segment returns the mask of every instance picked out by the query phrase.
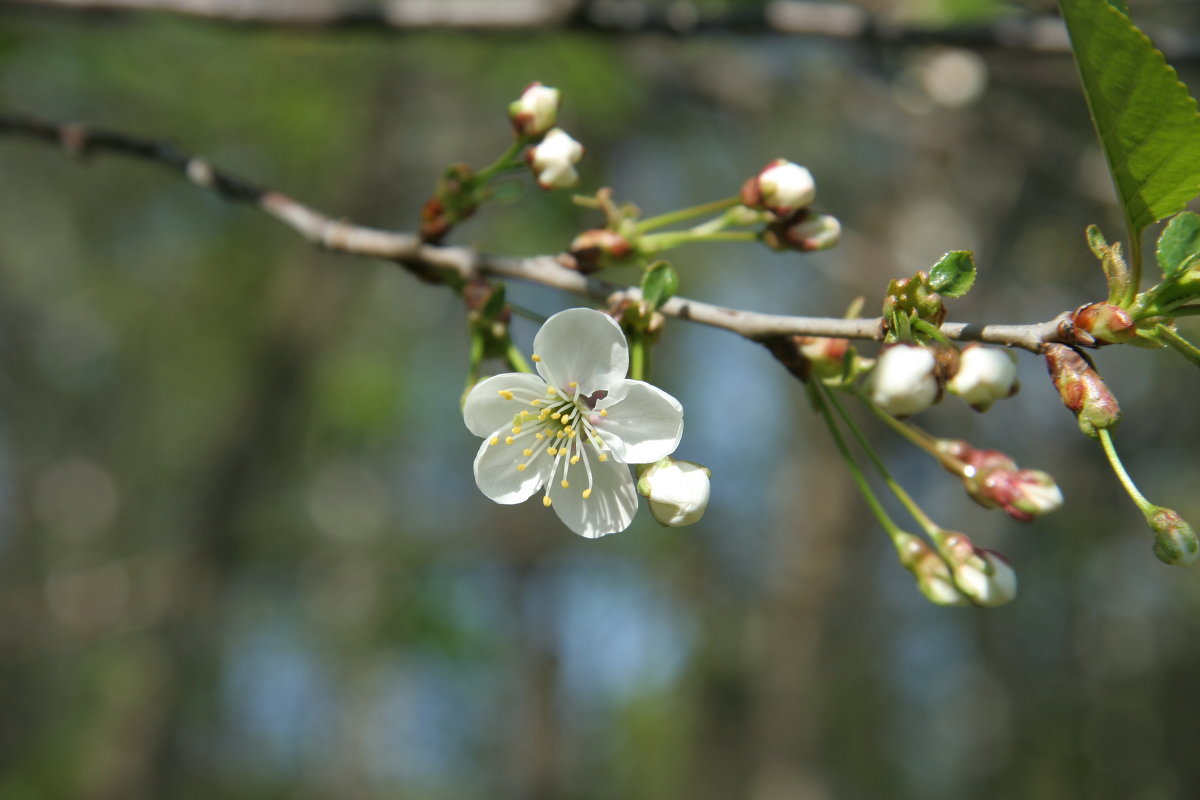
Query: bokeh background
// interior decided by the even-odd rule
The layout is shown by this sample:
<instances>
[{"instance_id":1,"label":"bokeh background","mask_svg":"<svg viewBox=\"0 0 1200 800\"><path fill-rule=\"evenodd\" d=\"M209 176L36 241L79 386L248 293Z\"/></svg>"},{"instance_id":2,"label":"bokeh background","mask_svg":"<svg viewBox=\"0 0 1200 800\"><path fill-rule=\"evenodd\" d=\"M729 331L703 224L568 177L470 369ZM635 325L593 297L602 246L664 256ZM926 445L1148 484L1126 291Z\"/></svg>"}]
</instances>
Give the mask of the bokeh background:
<instances>
[{"instance_id":1,"label":"bokeh background","mask_svg":"<svg viewBox=\"0 0 1200 800\"><path fill-rule=\"evenodd\" d=\"M1051 388L1038 358L1021 355L1022 394L979 416L952 397L917 420L928 430L994 447L1058 476L1068 507L1027 527L972 505L954 479L860 414L887 460L937 520L1011 556L1021 577L1021 597L999 610L937 609L922 600L793 382L763 350L722 332L671 322L656 355L655 381L684 402L687 426L679 455L711 466L715 492L705 520L688 530L659 529L643 510L630 531L593 542L572 536L540 504L499 508L477 492L469 468L477 445L458 413L468 348L460 303L391 265L316 251L261 213L207 195L153 164L103 157L80 162L40 143L0 140L0 798L455 798L569 799L1186 798L1200 786L1199 577L1156 562L1141 518ZM859 294L873 310L888 280L928 266L947 249L974 249L981 271L975 291L952 305L952 320L1038 322L1103 294L1102 276L1082 237L1089 221L1120 237L1119 217L1069 56L729 33L691 35L279 29L222 25L164 15L94 15L11 7L0 10L0 106L172 139L234 173L368 225L410 230L439 170L452 160L485 165L510 142L505 105L535 78L564 90L563 125L588 147L582 178L654 213L728 195L772 157L806 163L817 177L820 207L842 219L847 235L837 250L805 257L731 243L676 251L685 295L776 313L838 315ZM1173 353L1110 348L1098 360L1127 413L1117 440L1147 494L1200 522L1198 372ZM525 181L454 234L456 241L511 255L557 252L597 216ZM936 26L1053 9L948 1L877 4L876 12ZM1132 3L1136 19L1200 37L1196 8L1184 2ZM554 291L511 284L513 300L544 315L579 302ZM518 318L514 333L526 349L537 326ZM1183 80L1200 88L1195 62L1180 64Z\"/></svg>"}]
</instances>

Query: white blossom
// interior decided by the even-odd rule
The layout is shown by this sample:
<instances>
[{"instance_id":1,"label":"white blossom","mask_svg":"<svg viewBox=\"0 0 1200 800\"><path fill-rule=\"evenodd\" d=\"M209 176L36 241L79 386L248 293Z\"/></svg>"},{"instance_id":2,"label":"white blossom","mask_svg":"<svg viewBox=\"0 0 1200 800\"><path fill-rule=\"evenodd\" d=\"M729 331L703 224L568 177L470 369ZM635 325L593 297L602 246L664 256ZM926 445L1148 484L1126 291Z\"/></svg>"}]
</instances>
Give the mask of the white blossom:
<instances>
[{"instance_id":1,"label":"white blossom","mask_svg":"<svg viewBox=\"0 0 1200 800\"><path fill-rule=\"evenodd\" d=\"M534 82L525 89L520 98L509 105L509 114L517 131L524 136L533 137L540 136L550 130L555 124L560 100L560 90Z\"/></svg>"},{"instance_id":2,"label":"white blossom","mask_svg":"<svg viewBox=\"0 0 1200 800\"><path fill-rule=\"evenodd\" d=\"M964 348L959 359L958 372L947 382L946 389L960 397L978 411L985 411L997 400L1011 396L1018 389L1015 356L1011 351L987 347L972 343Z\"/></svg>"},{"instance_id":3,"label":"white blossom","mask_svg":"<svg viewBox=\"0 0 1200 800\"><path fill-rule=\"evenodd\" d=\"M894 416L908 416L927 409L937 401L939 394L938 382L935 376L936 360L933 353L929 348L912 345L899 344L884 350L879 357L869 383L870 396L873 403Z\"/></svg>"},{"instance_id":4,"label":"white blossom","mask_svg":"<svg viewBox=\"0 0 1200 800\"><path fill-rule=\"evenodd\" d=\"M528 150L526 156L535 174L538 185L545 190L567 188L578 184L578 175L573 165L582 158L584 151L583 146L561 129L556 128L549 131L541 142Z\"/></svg>"},{"instance_id":5,"label":"white blossom","mask_svg":"<svg viewBox=\"0 0 1200 800\"><path fill-rule=\"evenodd\" d=\"M973 556L967 558L954 567L954 576L956 585L972 602L980 606L991 607L1002 605L1014 599L1017 594L1017 578L1015 572L1004 558L997 552L977 547Z\"/></svg>"},{"instance_id":6,"label":"white blossom","mask_svg":"<svg viewBox=\"0 0 1200 800\"><path fill-rule=\"evenodd\" d=\"M490 377L471 389L464 406L464 421L472 433L485 438L474 461L474 475L481 492L499 504L520 503L544 488L543 504L552 508L574 533L593 538L624 530L632 520L639 499L627 464L654 463L674 451L683 433L682 407L674 397L647 383L625 378L629 361L628 345L620 328L610 316L587 308L565 310L549 318L534 339L536 374L512 373Z\"/></svg>"},{"instance_id":7,"label":"white blossom","mask_svg":"<svg viewBox=\"0 0 1200 800\"><path fill-rule=\"evenodd\" d=\"M777 159L762 170L757 177L759 193L762 205L781 215L809 206L815 199L815 180L807 168L783 159Z\"/></svg>"},{"instance_id":8,"label":"white blossom","mask_svg":"<svg viewBox=\"0 0 1200 800\"><path fill-rule=\"evenodd\" d=\"M682 461L667 457L650 466L641 476L638 482L639 492L647 498L653 516L660 524L670 527L681 527L695 523L703 517L710 495L710 484L711 470L701 465L687 461Z\"/></svg>"}]
</instances>

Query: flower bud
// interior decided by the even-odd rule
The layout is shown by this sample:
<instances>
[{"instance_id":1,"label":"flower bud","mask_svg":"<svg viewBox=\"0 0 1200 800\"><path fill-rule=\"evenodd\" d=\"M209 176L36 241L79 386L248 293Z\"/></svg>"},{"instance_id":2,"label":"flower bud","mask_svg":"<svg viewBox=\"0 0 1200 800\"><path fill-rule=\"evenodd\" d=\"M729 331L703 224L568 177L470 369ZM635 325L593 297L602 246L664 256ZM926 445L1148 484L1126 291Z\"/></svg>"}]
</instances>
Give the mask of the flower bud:
<instances>
[{"instance_id":1,"label":"flower bud","mask_svg":"<svg viewBox=\"0 0 1200 800\"><path fill-rule=\"evenodd\" d=\"M806 361L809 374L820 379L839 378L847 372L847 360L854 357L854 351L848 340L843 338L815 337L803 336L798 339L800 353Z\"/></svg>"},{"instance_id":2,"label":"flower bud","mask_svg":"<svg viewBox=\"0 0 1200 800\"><path fill-rule=\"evenodd\" d=\"M589 229L579 234L571 243L569 251L575 260L575 269L585 274L596 272L630 255L634 249L626 237L615 231L607 229Z\"/></svg>"},{"instance_id":3,"label":"flower bud","mask_svg":"<svg viewBox=\"0 0 1200 800\"><path fill-rule=\"evenodd\" d=\"M951 571L946 562L923 541L915 536L901 532L894 541L902 565L912 573L917 581L918 588L929 601L940 606L957 606L964 605L969 601L955 585Z\"/></svg>"},{"instance_id":4,"label":"flower bud","mask_svg":"<svg viewBox=\"0 0 1200 800\"><path fill-rule=\"evenodd\" d=\"M815 198L815 181L808 169L783 159L775 159L742 186L741 203L752 208L767 209L781 217L787 216L812 204Z\"/></svg>"},{"instance_id":5,"label":"flower bud","mask_svg":"<svg viewBox=\"0 0 1200 800\"><path fill-rule=\"evenodd\" d=\"M1031 469L1018 469L1016 462L1002 452L995 450L979 450L962 440L939 440L937 449L942 456L942 465L950 472L960 477L969 496L983 507L991 509L1000 508L1017 521L1030 522L1036 517L1056 510L1062 505L1063 497L1052 476L1043 471Z\"/></svg>"},{"instance_id":6,"label":"flower bud","mask_svg":"<svg viewBox=\"0 0 1200 800\"><path fill-rule=\"evenodd\" d=\"M1098 302L1080 307L1064 321L1059 330L1077 344L1085 346L1092 346L1127 342L1136 337L1136 327L1131 315L1125 308L1108 303Z\"/></svg>"},{"instance_id":7,"label":"flower bud","mask_svg":"<svg viewBox=\"0 0 1200 800\"><path fill-rule=\"evenodd\" d=\"M1013 396L1019 389L1015 359L1015 355L1010 351L982 346L972 342L961 351L957 371L945 386L949 391L958 395L977 411L984 412L997 400Z\"/></svg>"},{"instance_id":8,"label":"flower bud","mask_svg":"<svg viewBox=\"0 0 1200 800\"><path fill-rule=\"evenodd\" d=\"M1169 565L1190 566L1200 555L1200 544L1190 525L1174 510L1157 506L1155 511L1146 518L1155 534L1154 553L1159 560Z\"/></svg>"},{"instance_id":9,"label":"flower bud","mask_svg":"<svg viewBox=\"0 0 1200 800\"><path fill-rule=\"evenodd\" d=\"M940 546L941 554L951 566L956 586L973 604L985 607L992 607L1002 605L1014 599L1017 593L1017 580L1015 572L1005 557L997 551L975 547L968 537L960 533L949 533L942 541Z\"/></svg>"},{"instance_id":10,"label":"flower bud","mask_svg":"<svg viewBox=\"0 0 1200 800\"><path fill-rule=\"evenodd\" d=\"M544 86L538 82L533 82L525 89L520 98L509 105L509 115L518 136L533 138L541 137L555 125L560 100L560 93L557 89Z\"/></svg>"},{"instance_id":11,"label":"flower bud","mask_svg":"<svg viewBox=\"0 0 1200 800\"><path fill-rule=\"evenodd\" d=\"M639 493L648 499L651 512L658 524L670 527L682 527L699 521L704 514L709 499L711 470L693 462L674 459L668 456L648 467L639 477L637 486Z\"/></svg>"},{"instance_id":12,"label":"flower bud","mask_svg":"<svg viewBox=\"0 0 1200 800\"><path fill-rule=\"evenodd\" d=\"M930 348L904 344L896 344L882 351L869 381L869 391L872 402L893 416L908 416L924 410L936 403L940 395L940 387L936 375L936 357Z\"/></svg>"},{"instance_id":13,"label":"flower bud","mask_svg":"<svg viewBox=\"0 0 1200 800\"><path fill-rule=\"evenodd\" d=\"M571 187L578 183L578 175L573 165L579 161L584 153L584 148L580 144L561 129L556 128L549 131L540 143L528 149L526 158L534 172L539 187L546 190Z\"/></svg>"},{"instance_id":14,"label":"flower bud","mask_svg":"<svg viewBox=\"0 0 1200 800\"><path fill-rule=\"evenodd\" d=\"M1081 432L1092 438L1099 438L1098 430L1115 427L1120 421L1121 412L1117 401L1098 374L1078 352L1069 346L1055 343L1045 345L1044 350L1048 371L1066 407L1076 414Z\"/></svg>"},{"instance_id":15,"label":"flower bud","mask_svg":"<svg viewBox=\"0 0 1200 800\"><path fill-rule=\"evenodd\" d=\"M762 236L764 243L775 250L796 250L802 252L808 252L831 248L839 244L841 232L840 222L831 215L815 213L805 208L793 214L776 220L768 225Z\"/></svg>"}]
</instances>

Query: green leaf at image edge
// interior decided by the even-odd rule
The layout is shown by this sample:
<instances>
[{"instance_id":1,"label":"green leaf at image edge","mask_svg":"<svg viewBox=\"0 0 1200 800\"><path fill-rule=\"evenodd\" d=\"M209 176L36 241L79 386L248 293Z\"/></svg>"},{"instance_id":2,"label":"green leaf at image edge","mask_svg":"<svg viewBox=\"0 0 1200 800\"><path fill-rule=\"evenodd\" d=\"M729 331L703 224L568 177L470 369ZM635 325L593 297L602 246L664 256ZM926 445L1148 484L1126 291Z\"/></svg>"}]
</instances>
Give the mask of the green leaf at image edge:
<instances>
[{"instance_id":1,"label":"green leaf at image edge","mask_svg":"<svg viewBox=\"0 0 1200 800\"><path fill-rule=\"evenodd\" d=\"M1193 98L1152 42L1109 0L1058 0L1067 25L1092 118L1107 159L1132 238L1136 238L1149 224L1182 210L1200 191L1200 114Z\"/></svg>"},{"instance_id":2,"label":"green leaf at image edge","mask_svg":"<svg viewBox=\"0 0 1200 800\"><path fill-rule=\"evenodd\" d=\"M1193 263L1200 255L1200 216L1191 212L1183 212L1174 217L1159 237L1156 254L1158 263L1165 276L1169 276Z\"/></svg>"},{"instance_id":3,"label":"green leaf at image edge","mask_svg":"<svg viewBox=\"0 0 1200 800\"><path fill-rule=\"evenodd\" d=\"M953 251L944 255L930 270L930 288L946 297L956 298L965 295L975 282L976 270L973 255L970 251Z\"/></svg>"}]
</instances>

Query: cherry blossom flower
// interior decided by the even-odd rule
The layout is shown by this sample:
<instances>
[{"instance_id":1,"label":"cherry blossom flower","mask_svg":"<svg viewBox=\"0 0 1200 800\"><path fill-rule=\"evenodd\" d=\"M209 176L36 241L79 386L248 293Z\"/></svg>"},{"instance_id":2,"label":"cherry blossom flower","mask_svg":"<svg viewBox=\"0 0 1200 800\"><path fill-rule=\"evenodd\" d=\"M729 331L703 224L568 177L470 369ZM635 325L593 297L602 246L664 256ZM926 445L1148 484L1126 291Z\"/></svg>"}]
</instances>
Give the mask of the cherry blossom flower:
<instances>
[{"instance_id":1,"label":"cherry blossom flower","mask_svg":"<svg viewBox=\"0 0 1200 800\"><path fill-rule=\"evenodd\" d=\"M538 374L506 373L483 380L469 393L464 406L464 420L471 433L485 438L474 461L474 475L481 492L499 504L517 504L544 490L542 504L554 509L563 523L579 535L594 538L624 530L631 523L639 498L628 464L655 463L675 450L683 433L682 407L674 397L647 383L625 378L629 361L628 345L618 324L610 316L587 308L568 309L550 317L535 337L533 358Z\"/></svg>"}]
</instances>

